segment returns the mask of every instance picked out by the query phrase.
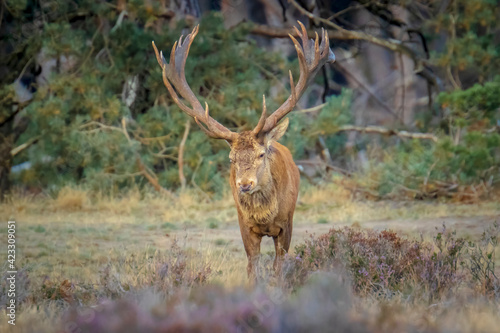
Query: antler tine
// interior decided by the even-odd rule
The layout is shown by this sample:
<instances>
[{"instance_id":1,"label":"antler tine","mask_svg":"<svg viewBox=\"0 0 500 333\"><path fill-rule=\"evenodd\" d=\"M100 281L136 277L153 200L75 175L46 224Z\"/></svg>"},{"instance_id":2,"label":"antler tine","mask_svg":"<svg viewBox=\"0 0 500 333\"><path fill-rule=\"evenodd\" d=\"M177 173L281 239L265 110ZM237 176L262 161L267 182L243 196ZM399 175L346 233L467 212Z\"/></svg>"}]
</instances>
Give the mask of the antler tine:
<instances>
[{"instance_id":1,"label":"antler tine","mask_svg":"<svg viewBox=\"0 0 500 333\"><path fill-rule=\"evenodd\" d=\"M329 52L329 41L328 37L327 32L326 30L322 28L322 34L321 51L322 53L326 51L327 52Z\"/></svg>"},{"instance_id":2,"label":"antler tine","mask_svg":"<svg viewBox=\"0 0 500 333\"><path fill-rule=\"evenodd\" d=\"M180 72L181 77L185 77L185 65L187 58L191 45L199 30L199 26L197 25L190 34L187 35L184 41L184 45L182 45L182 34L179 40L178 47L180 48L185 46L187 41L187 46L186 46L182 55L181 61Z\"/></svg>"},{"instance_id":3,"label":"antler tine","mask_svg":"<svg viewBox=\"0 0 500 333\"><path fill-rule=\"evenodd\" d=\"M220 138L216 133L216 129L214 132L214 128L210 129L210 122L208 119L210 118L208 105L205 101L205 125L206 123L209 128L205 128L198 119L198 117L194 117L194 119L197 124L204 133L211 138L219 139Z\"/></svg>"},{"instance_id":4,"label":"antler tine","mask_svg":"<svg viewBox=\"0 0 500 333\"><path fill-rule=\"evenodd\" d=\"M179 98L175 90L172 86L168 80L166 74L165 76L165 71L163 71L163 81L169 92L174 100L174 101L182 110L188 114L192 113L194 111L193 110L184 104Z\"/></svg>"},{"instance_id":5,"label":"antler tine","mask_svg":"<svg viewBox=\"0 0 500 333\"><path fill-rule=\"evenodd\" d=\"M173 46L172 49L170 56L170 60L169 67L174 69L174 73L175 73L176 65L176 54L177 46L178 42L176 41L175 41Z\"/></svg>"},{"instance_id":6,"label":"antler tine","mask_svg":"<svg viewBox=\"0 0 500 333\"><path fill-rule=\"evenodd\" d=\"M317 31L316 33L315 31L314 49L314 66L317 66L320 58L321 57L319 45L319 39Z\"/></svg>"},{"instance_id":7,"label":"antler tine","mask_svg":"<svg viewBox=\"0 0 500 333\"><path fill-rule=\"evenodd\" d=\"M291 92L292 101L295 103L296 103L298 99L296 93L293 77L291 70L289 70L289 78L290 82Z\"/></svg>"},{"instance_id":8,"label":"antler tine","mask_svg":"<svg viewBox=\"0 0 500 333\"><path fill-rule=\"evenodd\" d=\"M176 103L182 110L188 113L193 111L180 101L177 94L168 80L167 75L166 77L166 72L168 64L167 64L162 52L162 51L158 52L158 50L153 40L152 42L153 48L154 48L157 60L159 64L162 69L162 73L163 81L169 92Z\"/></svg>"},{"instance_id":9,"label":"antler tine","mask_svg":"<svg viewBox=\"0 0 500 333\"><path fill-rule=\"evenodd\" d=\"M163 80L166 87L176 104L187 114L195 119L195 121L206 134L210 137L231 141L236 137L236 133L231 131L222 125L210 116L207 103L205 103L205 109L203 108L188 84L185 77L185 66L190 47L199 30L199 26L197 26L183 39L183 35L174 44L170 56L170 62L168 65L161 51L159 53L154 42L152 43L154 48L157 60L162 70ZM179 98L178 94L192 106L189 107Z\"/></svg>"},{"instance_id":10,"label":"antler tine","mask_svg":"<svg viewBox=\"0 0 500 333\"><path fill-rule=\"evenodd\" d=\"M166 62L161 51L159 52L154 42L155 41L152 41L152 45L154 49L157 60L159 65L163 68L166 64Z\"/></svg>"},{"instance_id":11,"label":"antler tine","mask_svg":"<svg viewBox=\"0 0 500 333\"><path fill-rule=\"evenodd\" d=\"M301 28L301 33L300 31L299 35L302 41L303 47L305 52L303 53L308 54L309 54L310 48L308 36L307 31L304 25L299 21L297 21L299 24Z\"/></svg>"},{"instance_id":12,"label":"antler tine","mask_svg":"<svg viewBox=\"0 0 500 333\"><path fill-rule=\"evenodd\" d=\"M328 34L323 28L321 37L321 41L317 32L314 40L309 40L306 28L299 20L298 22L300 29L294 27L295 32L302 41L302 46L293 35L289 35L296 49L299 62L300 74L296 86L290 71L290 78L291 94L283 104L267 118L261 132L268 132L284 117L291 112L304 92L310 79L315 75L321 66L328 62L333 62L335 57L329 46Z\"/></svg>"},{"instance_id":13,"label":"antler tine","mask_svg":"<svg viewBox=\"0 0 500 333\"><path fill-rule=\"evenodd\" d=\"M267 110L266 108L266 104L265 95L263 95L263 102L262 113L260 117L259 121L257 125L252 132L254 135L258 135L262 129L265 123Z\"/></svg>"},{"instance_id":14,"label":"antler tine","mask_svg":"<svg viewBox=\"0 0 500 333\"><path fill-rule=\"evenodd\" d=\"M291 35L288 36L291 38L297 53L299 62L299 67L301 75L307 71L307 61L303 49L295 38Z\"/></svg>"}]
</instances>

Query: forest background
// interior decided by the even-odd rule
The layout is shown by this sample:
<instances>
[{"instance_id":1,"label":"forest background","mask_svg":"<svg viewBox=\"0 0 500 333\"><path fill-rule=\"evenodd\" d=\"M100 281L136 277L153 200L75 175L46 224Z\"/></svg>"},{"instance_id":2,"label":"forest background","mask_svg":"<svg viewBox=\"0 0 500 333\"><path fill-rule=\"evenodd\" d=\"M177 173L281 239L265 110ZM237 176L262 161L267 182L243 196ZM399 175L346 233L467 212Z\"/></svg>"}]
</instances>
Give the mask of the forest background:
<instances>
[{"instance_id":1,"label":"forest background","mask_svg":"<svg viewBox=\"0 0 500 333\"><path fill-rule=\"evenodd\" d=\"M176 39L200 22L200 33L193 46L186 67L187 80L203 102L207 102L214 118L233 130L239 131L251 128L256 124L261 106L261 95L266 94L270 110L279 106L289 94L288 68L298 77L296 54L287 34L298 19L312 32L327 28L337 61L323 69L290 117L291 125L283 142L291 151L307 182L314 184L337 182L361 198L417 199L443 197L472 202L492 195L500 182L500 57L499 6L496 0L452 1L189 1L60 1L2 0L0 9L0 189L3 198L13 186L29 193L47 193L54 197L65 186L77 185L94 192L118 195L125 190L150 188L171 194L186 186L205 193L208 198L217 197L227 185L228 149L224 142L209 140L173 102L164 86L151 44L152 39L167 55Z\"/></svg>"},{"instance_id":2,"label":"forest background","mask_svg":"<svg viewBox=\"0 0 500 333\"><path fill-rule=\"evenodd\" d=\"M0 219L13 221L0 226L0 243L5 252L0 279L0 332L311 332L335 329L340 332L497 332L500 324L500 2L495 0L322 0L0 0ZM297 54L288 35L301 20L311 35L326 28L337 62L324 66L289 117L291 123L281 142L290 149L301 172L301 187L294 217L292 244L280 275L273 274L274 245L268 237L262 241L259 284L253 286L246 277L246 258L228 182L229 148L223 140L211 140L176 106L164 85L151 42L168 55L176 40L201 25L186 64L187 81L202 103L206 101L214 118L232 130L243 131L256 126L265 93L268 111L278 108L290 94L288 70L298 79ZM11 278L9 266L17 268L15 296L10 296ZM16 326L8 322L11 300L15 299Z\"/></svg>"}]
</instances>

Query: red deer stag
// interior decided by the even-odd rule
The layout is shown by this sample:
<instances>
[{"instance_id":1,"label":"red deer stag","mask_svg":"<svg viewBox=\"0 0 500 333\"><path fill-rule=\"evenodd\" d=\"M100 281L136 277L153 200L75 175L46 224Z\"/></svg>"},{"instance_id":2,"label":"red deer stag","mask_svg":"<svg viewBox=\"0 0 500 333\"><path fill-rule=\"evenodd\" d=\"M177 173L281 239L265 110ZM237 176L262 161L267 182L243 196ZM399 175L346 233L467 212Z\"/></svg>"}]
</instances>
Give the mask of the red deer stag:
<instances>
[{"instance_id":1,"label":"red deer stag","mask_svg":"<svg viewBox=\"0 0 500 333\"><path fill-rule=\"evenodd\" d=\"M162 53L153 45L158 62L162 69L164 83L176 104L188 115L194 118L199 127L211 138L227 140L231 147L229 157L231 162L230 173L230 184L236 205L241 233L248 260L247 270L249 278L256 278L255 268L259 258L261 241L263 236L273 237L276 254L274 269L280 271L282 258L289 249L291 240L293 216L299 189L299 172L290 152L286 147L277 142L284 134L288 125L288 118L280 122L294 107L305 90L308 83L322 65L335 60L334 53L330 50L327 32L323 30L320 44L317 33L315 41L309 39L305 28L300 21L301 31L295 27L295 31L302 41L302 46L291 34L290 37L294 44L298 55L300 70L300 76L296 86L290 70L291 96L273 113L267 118L265 96L263 96L263 109L257 126L251 131L245 131L238 134L229 130L210 116L207 103L204 109L186 81L184 70L190 47L198 31L198 25L183 41L182 37L174 44L170 57L170 63L167 63ZM179 95L192 106L187 106L179 97Z\"/></svg>"}]
</instances>

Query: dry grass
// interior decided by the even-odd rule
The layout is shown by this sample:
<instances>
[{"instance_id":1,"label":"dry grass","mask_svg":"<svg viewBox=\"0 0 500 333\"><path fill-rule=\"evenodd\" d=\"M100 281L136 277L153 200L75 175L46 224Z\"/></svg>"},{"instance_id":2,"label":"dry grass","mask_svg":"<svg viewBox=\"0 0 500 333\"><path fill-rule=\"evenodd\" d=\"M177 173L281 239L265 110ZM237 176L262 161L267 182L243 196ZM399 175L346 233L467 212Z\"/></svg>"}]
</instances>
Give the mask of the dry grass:
<instances>
[{"instance_id":1,"label":"dry grass","mask_svg":"<svg viewBox=\"0 0 500 333\"><path fill-rule=\"evenodd\" d=\"M65 187L61 189L53 203L53 207L55 210L70 211L80 211L88 208L90 204L90 199L88 195L87 191L78 188L70 187Z\"/></svg>"},{"instance_id":2,"label":"dry grass","mask_svg":"<svg viewBox=\"0 0 500 333\"><path fill-rule=\"evenodd\" d=\"M122 287L147 285L153 269L169 259L167 251L175 241L190 256L186 263L188 271L196 271L203 267L211 266L208 284L222 284L227 288L248 288L246 276L246 260L238 226L236 212L229 192L220 200L208 201L204 195L188 191L173 199L133 190L119 198L91 194L80 188L65 188L54 198L47 196L27 197L19 193L0 206L0 215L17 221L18 251L17 266L28 271L31 291L39 291L48 286L59 286L66 280L76 286L100 285L104 268L111 267L111 273ZM408 233L433 230L445 220L463 234L474 238L490 223L500 216L500 203L486 202L475 205L415 202L353 202L345 190L332 185L321 188L302 188L297 208L292 247L308 238L311 233L322 234L333 226L350 225L373 228L392 228ZM399 311L393 310L399 307L397 299L386 306L377 302L371 303L362 300L358 305L370 315L370 326L377 327L377 318L386 325L390 321L424 320L426 327L436 326L449 328L460 327L462 332L482 331L487 332L498 323L498 311L481 303L461 304L467 300L457 300L450 306L438 303L432 309L404 304ZM51 325L61 316L61 307L49 300L23 307L18 315L20 327L29 332L38 326L49 333ZM262 249L264 266L270 266L274 250L271 239L265 238ZM0 323L0 332L10 329L5 320ZM454 313L460 313L460 321L454 321ZM0 237L5 237L5 228L1 229ZM36 310L39 305L44 311Z\"/></svg>"},{"instance_id":3,"label":"dry grass","mask_svg":"<svg viewBox=\"0 0 500 333\"><path fill-rule=\"evenodd\" d=\"M409 201L396 202L392 201L356 201L351 199L350 192L335 184L330 184L321 188L307 187L300 193L295 219L298 224L316 222L323 219L331 224L360 225L371 224L375 221L390 221L407 222L408 224L417 223L423 219L437 219L453 217L461 218L471 218L479 216L500 216L500 202L496 201L483 202L478 204L466 204L441 202ZM404 226L398 226L404 230Z\"/></svg>"}]
</instances>

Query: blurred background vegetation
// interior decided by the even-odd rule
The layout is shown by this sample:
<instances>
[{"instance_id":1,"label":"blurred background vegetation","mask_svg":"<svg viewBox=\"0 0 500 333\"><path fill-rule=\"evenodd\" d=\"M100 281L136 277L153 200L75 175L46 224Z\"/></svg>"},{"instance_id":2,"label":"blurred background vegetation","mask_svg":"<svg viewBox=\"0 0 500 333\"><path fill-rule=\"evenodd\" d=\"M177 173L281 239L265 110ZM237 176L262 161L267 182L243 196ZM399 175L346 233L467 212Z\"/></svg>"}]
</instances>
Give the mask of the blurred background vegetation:
<instances>
[{"instance_id":1,"label":"blurred background vegetation","mask_svg":"<svg viewBox=\"0 0 500 333\"><path fill-rule=\"evenodd\" d=\"M420 199L445 197L470 203L494 195L500 184L500 8L497 0L340 1L204 0L99 0L0 0L0 196L5 197L13 187L27 192L55 194L66 185L83 186L93 191L116 195L131 188L173 193L186 186L195 188L211 197L222 193L228 173L228 147L224 141L209 140L173 102L164 86L151 44L152 39L168 55L176 39L200 23L200 33L193 44L186 66L187 80L202 102L208 102L213 117L233 130L241 131L255 126L261 109L261 95L266 94L269 110L278 107L288 96L288 68L298 77L296 55L287 33L297 20L303 21L311 32L322 27L328 30L337 62L322 70L291 116L290 127L283 142L292 151L306 181L317 185L335 181L363 198Z\"/></svg>"}]
</instances>

